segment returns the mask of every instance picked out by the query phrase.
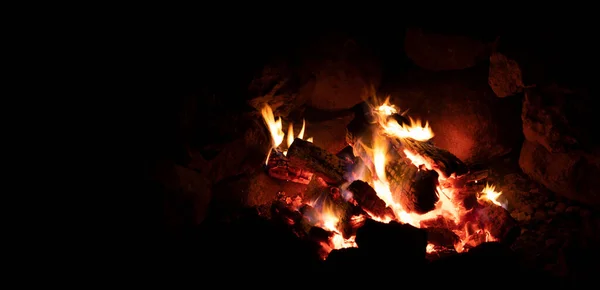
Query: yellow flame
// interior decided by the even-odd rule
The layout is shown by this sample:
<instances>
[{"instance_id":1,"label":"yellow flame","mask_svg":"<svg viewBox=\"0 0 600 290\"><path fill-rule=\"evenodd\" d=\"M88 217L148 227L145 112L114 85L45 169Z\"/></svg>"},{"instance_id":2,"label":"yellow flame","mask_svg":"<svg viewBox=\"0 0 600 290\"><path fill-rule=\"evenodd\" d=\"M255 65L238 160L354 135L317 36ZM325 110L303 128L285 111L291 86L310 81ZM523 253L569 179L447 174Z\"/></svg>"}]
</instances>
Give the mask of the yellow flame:
<instances>
[{"instance_id":1,"label":"yellow flame","mask_svg":"<svg viewBox=\"0 0 600 290\"><path fill-rule=\"evenodd\" d=\"M299 140L300 139L303 139L304 138L305 128L305 120L303 119L302 123L302 127L298 135Z\"/></svg>"},{"instance_id":2,"label":"yellow flame","mask_svg":"<svg viewBox=\"0 0 600 290\"><path fill-rule=\"evenodd\" d=\"M287 147L289 148L293 142L294 140L293 123L290 123L289 126L287 136Z\"/></svg>"},{"instance_id":3,"label":"yellow flame","mask_svg":"<svg viewBox=\"0 0 600 290\"><path fill-rule=\"evenodd\" d=\"M266 103L261 112L262 116L271 134L272 140L272 148L277 148L283 141L285 135L282 129L282 122L281 118L275 119L274 114L271 107Z\"/></svg>"},{"instance_id":4,"label":"yellow flame","mask_svg":"<svg viewBox=\"0 0 600 290\"><path fill-rule=\"evenodd\" d=\"M295 139L293 127L293 123L290 123L288 128L287 139L287 149L291 146ZM297 137L299 139L303 139L305 131L305 120L303 119L302 123L302 127ZM312 143L313 139L314 138L310 137L305 140ZM284 154L285 156L287 152L285 149Z\"/></svg>"},{"instance_id":5,"label":"yellow flame","mask_svg":"<svg viewBox=\"0 0 600 290\"><path fill-rule=\"evenodd\" d=\"M427 121L423 126L421 121L417 119L415 120L409 117L410 125L400 125L397 120L392 118L388 119L387 117L398 112L398 108L394 105L389 103L389 96L383 104L375 108L375 114L377 115L384 134L394 136L400 138L411 138L420 141L426 141L432 138L434 134Z\"/></svg>"},{"instance_id":6,"label":"yellow flame","mask_svg":"<svg viewBox=\"0 0 600 290\"><path fill-rule=\"evenodd\" d=\"M501 203L498 199L502 194L502 192L497 192L495 187L494 185L490 185L486 183L486 185L484 188L481 192L481 195L477 198L480 200L487 200L498 206L500 206L506 208L506 205Z\"/></svg>"}]
</instances>

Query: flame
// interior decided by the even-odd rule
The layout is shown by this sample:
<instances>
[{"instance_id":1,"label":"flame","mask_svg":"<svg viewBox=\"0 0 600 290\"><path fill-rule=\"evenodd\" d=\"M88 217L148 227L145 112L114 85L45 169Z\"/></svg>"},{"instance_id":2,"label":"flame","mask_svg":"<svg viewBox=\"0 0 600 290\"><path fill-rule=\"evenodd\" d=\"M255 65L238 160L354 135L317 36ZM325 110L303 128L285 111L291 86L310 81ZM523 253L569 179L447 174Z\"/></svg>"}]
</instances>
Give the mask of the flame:
<instances>
[{"instance_id":1,"label":"flame","mask_svg":"<svg viewBox=\"0 0 600 290\"><path fill-rule=\"evenodd\" d=\"M382 105L374 107L373 111L378 120L379 128L373 136L373 148L367 148L361 141L353 146L361 146L367 154L372 166L371 171L365 171L361 168L354 172L355 178L360 178L363 173L371 172L371 185L379 197L394 211L397 221L421 228L421 222L442 217L453 221L458 224L468 211L464 207L459 199L455 198L460 188L454 186L455 175L448 177L441 173L431 160L409 150L403 150L404 155L409 159L414 166L420 170L437 170L439 175L439 185L437 189L439 200L435 205L435 209L425 214L408 213L394 197L385 170L389 160L388 150L397 150L388 145L388 137L402 138L411 138L418 141L426 141L435 136L428 123L421 125L421 121L409 118L411 125L401 125L393 118L388 118L393 114L397 114L399 108L389 103L389 96ZM308 203L319 212L319 222L315 225L334 233L330 241L320 243L327 254L336 249L356 247L354 236L346 240L339 231L341 212L337 212L334 206L326 204L318 199ZM463 229L453 229L461 240L454 245L457 252L461 252L484 241L496 241L487 229L480 228L467 222ZM281 119L275 120L271 109L267 104L261 112L272 136L274 150L278 148L285 138L282 129ZM488 200L495 205L506 208L506 204L502 204L498 199L502 192L495 192L495 186L487 184L478 197L479 200ZM295 142L293 124L289 124L287 135L287 149ZM372 219L386 223L391 221L392 217L378 218L368 212ZM297 138L303 139L305 131L305 119ZM428 253L436 252L436 245L428 244L426 249ZM353 219L364 219L365 215L353 216ZM343 195L346 200L351 199L351 195ZM314 138L310 137L305 140L311 143ZM284 149L283 154L288 152Z\"/></svg>"},{"instance_id":2,"label":"flame","mask_svg":"<svg viewBox=\"0 0 600 290\"><path fill-rule=\"evenodd\" d=\"M400 138L411 138L420 141L426 141L432 138L434 134L427 121L423 126L419 119L414 120L409 117L410 125L400 125L397 120L387 117L397 113L398 111L395 105L389 104L389 96L383 104L375 108L376 115L379 115L379 122L384 132L382 133Z\"/></svg>"},{"instance_id":3,"label":"flame","mask_svg":"<svg viewBox=\"0 0 600 290\"><path fill-rule=\"evenodd\" d=\"M272 149L278 149L283 142L285 135L282 129L283 127L281 118L275 119L273 111L271 107L266 103L265 106L261 109L261 113L264 121L268 128L271 136L272 142ZM289 149L295 139L294 134L293 128L293 124L291 122L288 127L287 138L287 148ZM297 138L303 139L305 131L305 120L303 119L302 123L302 127L299 133ZM271 152L269 150L265 163L267 164L270 157ZM305 140L312 143L314 138L310 137ZM283 155L287 155L287 150L282 150Z\"/></svg>"},{"instance_id":4,"label":"flame","mask_svg":"<svg viewBox=\"0 0 600 290\"><path fill-rule=\"evenodd\" d=\"M498 206L500 206L506 209L508 204L502 203L497 199L502 195L502 192L499 192L495 191L495 186L491 185L490 187L490 185L486 183L486 185L478 198L478 200L487 200Z\"/></svg>"},{"instance_id":5,"label":"flame","mask_svg":"<svg viewBox=\"0 0 600 290\"><path fill-rule=\"evenodd\" d=\"M272 140L272 147L277 148L283 141L284 137L284 133L282 129L282 122L281 118L275 119L274 114L271 107L267 103L261 111L262 116L271 134Z\"/></svg>"}]
</instances>

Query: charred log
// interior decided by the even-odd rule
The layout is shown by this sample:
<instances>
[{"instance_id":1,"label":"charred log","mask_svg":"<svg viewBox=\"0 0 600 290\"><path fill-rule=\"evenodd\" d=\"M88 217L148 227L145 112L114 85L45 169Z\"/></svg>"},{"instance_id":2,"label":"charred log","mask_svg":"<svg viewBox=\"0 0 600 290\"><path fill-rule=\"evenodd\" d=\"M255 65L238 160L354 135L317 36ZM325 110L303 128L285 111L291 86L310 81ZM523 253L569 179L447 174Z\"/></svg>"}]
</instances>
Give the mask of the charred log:
<instances>
[{"instance_id":1,"label":"charred log","mask_svg":"<svg viewBox=\"0 0 600 290\"><path fill-rule=\"evenodd\" d=\"M296 138L288 150L287 157L290 161L290 164L295 167L304 168L313 172L323 178L328 183L334 185L341 185L345 180L344 176L349 165L346 161L313 144L313 143Z\"/></svg>"},{"instance_id":2,"label":"charred log","mask_svg":"<svg viewBox=\"0 0 600 290\"><path fill-rule=\"evenodd\" d=\"M395 149L399 151L407 150L414 154L421 156L431 165L434 170L441 172L444 177L446 178L454 174L458 176L466 174L468 171L468 167L459 159L447 150L436 147L429 141L419 141L409 138L390 138Z\"/></svg>"},{"instance_id":3,"label":"charred log","mask_svg":"<svg viewBox=\"0 0 600 290\"><path fill-rule=\"evenodd\" d=\"M456 228L457 227L456 223L452 220L444 217L440 215L437 218L428 220L424 220L420 222L420 227L423 228L444 228L452 230Z\"/></svg>"},{"instance_id":4,"label":"charred log","mask_svg":"<svg viewBox=\"0 0 600 290\"><path fill-rule=\"evenodd\" d=\"M438 191L437 193L438 177L439 176L436 171L426 169L423 167L417 171L410 182L410 187L404 191L402 195L400 195L400 202L404 207L405 211L412 212L423 214L435 209L435 205L439 199Z\"/></svg>"},{"instance_id":5,"label":"charred log","mask_svg":"<svg viewBox=\"0 0 600 290\"><path fill-rule=\"evenodd\" d=\"M369 184L365 182L360 180L356 180L348 186L347 190L353 193L353 199L357 201L360 206L371 214L375 215L375 217L382 218L388 217L393 218L395 217L393 210L389 207L386 204L382 199L380 199L376 192Z\"/></svg>"},{"instance_id":6,"label":"charred log","mask_svg":"<svg viewBox=\"0 0 600 290\"><path fill-rule=\"evenodd\" d=\"M305 184L309 183L313 175L311 171L303 168L295 167L291 166L288 159L282 153L272 149L267 165L267 169L269 176L282 180L298 183Z\"/></svg>"},{"instance_id":7,"label":"charred log","mask_svg":"<svg viewBox=\"0 0 600 290\"><path fill-rule=\"evenodd\" d=\"M425 230L428 236L428 242L435 246L439 246L448 249L454 249L454 245L460 242L460 238L453 232L449 229L445 228L426 228Z\"/></svg>"}]
</instances>

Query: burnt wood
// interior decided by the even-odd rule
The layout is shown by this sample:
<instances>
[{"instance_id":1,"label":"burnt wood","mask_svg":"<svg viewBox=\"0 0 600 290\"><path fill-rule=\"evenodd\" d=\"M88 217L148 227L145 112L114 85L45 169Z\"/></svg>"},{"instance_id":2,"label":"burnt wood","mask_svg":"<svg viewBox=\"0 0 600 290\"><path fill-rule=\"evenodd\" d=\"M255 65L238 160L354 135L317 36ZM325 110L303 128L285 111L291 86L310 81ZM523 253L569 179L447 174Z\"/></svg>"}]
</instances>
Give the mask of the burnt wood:
<instances>
[{"instance_id":1,"label":"burnt wood","mask_svg":"<svg viewBox=\"0 0 600 290\"><path fill-rule=\"evenodd\" d=\"M310 142L296 138L288 150L287 154L287 158L290 162L291 166L310 170L325 180L328 184L335 185L340 185L345 182L344 176L349 165L348 162L325 150L317 146Z\"/></svg>"},{"instance_id":2,"label":"burnt wood","mask_svg":"<svg viewBox=\"0 0 600 290\"><path fill-rule=\"evenodd\" d=\"M395 217L393 210L389 207L386 204L382 199L380 199L376 192L369 184L365 182L360 180L356 180L348 186L347 190L353 193L353 199L364 209L375 216L375 217L382 218L388 217L393 218Z\"/></svg>"}]
</instances>

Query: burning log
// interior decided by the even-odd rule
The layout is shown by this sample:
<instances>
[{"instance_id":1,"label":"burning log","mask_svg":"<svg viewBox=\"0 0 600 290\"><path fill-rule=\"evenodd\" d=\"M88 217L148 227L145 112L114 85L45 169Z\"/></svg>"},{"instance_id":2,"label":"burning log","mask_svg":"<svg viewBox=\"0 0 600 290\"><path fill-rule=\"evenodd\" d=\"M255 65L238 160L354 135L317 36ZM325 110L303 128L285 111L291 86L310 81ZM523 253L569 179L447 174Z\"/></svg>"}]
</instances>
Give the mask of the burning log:
<instances>
[{"instance_id":1,"label":"burning log","mask_svg":"<svg viewBox=\"0 0 600 290\"><path fill-rule=\"evenodd\" d=\"M305 170L301 168L294 167L289 165L289 160L282 153L272 149L268 162L267 167L269 176L282 180L298 183L305 184L309 183L313 175L313 173L308 170Z\"/></svg>"},{"instance_id":2,"label":"burning log","mask_svg":"<svg viewBox=\"0 0 600 290\"><path fill-rule=\"evenodd\" d=\"M353 197L362 208L380 218L390 217L393 218L395 217L393 210L387 206L385 202L379 198L376 192L369 184L365 182L360 180L356 180L348 186L347 190L353 193Z\"/></svg>"},{"instance_id":3,"label":"burning log","mask_svg":"<svg viewBox=\"0 0 600 290\"><path fill-rule=\"evenodd\" d=\"M339 185L346 181L345 180L344 176L349 165L348 162L313 144L313 143L296 138L288 150L287 156L292 166L305 169L313 172L323 178L328 183L334 185Z\"/></svg>"},{"instance_id":4,"label":"burning log","mask_svg":"<svg viewBox=\"0 0 600 290\"><path fill-rule=\"evenodd\" d=\"M457 176L464 175L469 171L467 166L458 158L448 151L434 146L430 141L420 141L409 138L390 138L394 147L395 148L400 151L409 150L409 151L422 157L436 170L442 173L445 178L446 178L453 174ZM402 125L410 125L409 120L400 114L392 114L387 118L392 118Z\"/></svg>"},{"instance_id":5,"label":"burning log","mask_svg":"<svg viewBox=\"0 0 600 290\"><path fill-rule=\"evenodd\" d=\"M424 228L428 236L428 242L436 246L439 246L448 249L454 249L454 245L460 242L460 238L453 232L447 228Z\"/></svg>"},{"instance_id":6,"label":"burning log","mask_svg":"<svg viewBox=\"0 0 600 290\"><path fill-rule=\"evenodd\" d=\"M437 191L438 179L438 175L436 171L426 169L423 167L415 173L415 175L411 181L408 190L403 191L403 193L400 197L400 202L406 211L423 214L435 209L435 205L439 199L439 194Z\"/></svg>"},{"instance_id":7,"label":"burning log","mask_svg":"<svg viewBox=\"0 0 600 290\"><path fill-rule=\"evenodd\" d=\"M413 165L409 159L400 155L394 150L388 150L388 161L385 167L386 177L393 194L407 212L413 212L423 214L435 209L435 205L439 198L437 191L438 179L438 174L434 171L430 171L423 168L420 169ZM355 143L355 150L364 161L369 165L371 172L375 171L366 150L362 142Z\"/></svg>"}]
</instances>

